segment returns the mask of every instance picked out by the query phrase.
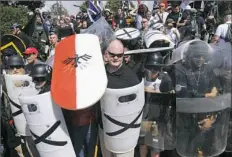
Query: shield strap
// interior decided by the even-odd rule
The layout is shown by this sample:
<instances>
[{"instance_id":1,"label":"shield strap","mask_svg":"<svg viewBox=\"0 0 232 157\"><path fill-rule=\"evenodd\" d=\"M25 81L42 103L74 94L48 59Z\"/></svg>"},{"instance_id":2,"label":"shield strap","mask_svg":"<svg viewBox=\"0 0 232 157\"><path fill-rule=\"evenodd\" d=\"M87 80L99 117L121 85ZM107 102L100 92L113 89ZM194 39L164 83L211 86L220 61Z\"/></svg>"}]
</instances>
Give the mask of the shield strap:
<instances>
[{"instance_id":1,"label":"shield strap","mask_svg":"<svg viewBox=\"0 0 232 157\"><path fill-rule=\"evenodd\" d=\"M67 141L57 141L47 140L46 138L52 134L58 127L61 123L61 121L56 121L58 122L54 123L54 125L43 134L44 135L39 136L34 133L30 130L31 134L37 139L33 141L36 143L34 144L40 144L38 143L43 142L50 145L57 146L63 146L67 144Z\"/></svg>"},{"instance_id":2,"label":"shield strap","mask_svg":"<svg viewBox=\"0 0 232 157\"><path fill-rule=\"evenodd\" d=\"M109 136L115 136L120 134L131 128L139 128L141 124L142 123L136 124L135 124L138 119L139 119L143 112L144 108L143 106L143 108L138 115L132 122L128 124L120 122L114 119L108 115L107 116L104 112L104 115L108 120L116 125L118 125L122 127L123 127L123 128L117 131L113 132L107 132L105 133Z\"/></svg>"},{"instance_id":3,"label":"shield strap","mask_svg":"<svg viewBox=\"0 0 232 157\"><path fill-rule=\"evenodd\" d=\"M13 117L17 116L22 113L23 113L22 110L21 106L16 103L9 98L10 103L14 106L19 109L19 110L13 113L12 114Z\"/></svg>"}]
</instances>

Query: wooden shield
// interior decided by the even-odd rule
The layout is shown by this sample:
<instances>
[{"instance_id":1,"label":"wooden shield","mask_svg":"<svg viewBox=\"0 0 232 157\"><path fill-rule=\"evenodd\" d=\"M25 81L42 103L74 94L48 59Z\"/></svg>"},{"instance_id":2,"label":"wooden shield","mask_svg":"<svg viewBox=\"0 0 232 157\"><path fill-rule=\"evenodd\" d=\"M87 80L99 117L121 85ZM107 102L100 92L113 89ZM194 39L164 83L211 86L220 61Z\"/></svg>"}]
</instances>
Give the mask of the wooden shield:
<instances>
[{"instance_id":1,"label":"wooden shield","mask_svg":"<svg viewBox=\"0 0 232 157\"><path fill-rule=\"evenodd\" d=\"M1 52L5 50L6 49L11 49L16 52L17 52L21 57L23 53L26 49L25 43L18 37L14 35L10 34L5 34L7 35L3 35L1 39L1 49L0 47Z\"/></svg>"},{"instance_id":2,"label":"wooden shield","mask_svg":"<svg viewBox=\"0 0 232 157\"><path fill-rule=\"evenodd\" d=\"M55 53L53 71L51 89L51 93L54 100L60 107L71 110L77 110L87 108L96 103L101 98L104 93L107 86L107 78L99 41L98 37L96 35L86 34L76 34L68 37L64 39L57 45L55 49Z\"/></svg>"}]
</instances>

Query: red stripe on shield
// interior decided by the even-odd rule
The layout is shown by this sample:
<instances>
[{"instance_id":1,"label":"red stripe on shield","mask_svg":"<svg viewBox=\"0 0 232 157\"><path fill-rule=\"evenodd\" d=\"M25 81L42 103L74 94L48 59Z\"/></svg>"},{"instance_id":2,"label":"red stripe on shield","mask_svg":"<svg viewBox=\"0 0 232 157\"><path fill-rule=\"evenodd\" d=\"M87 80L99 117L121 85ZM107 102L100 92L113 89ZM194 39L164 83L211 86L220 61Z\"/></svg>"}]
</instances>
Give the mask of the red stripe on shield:
<instances>
[{"instance_id":1,"label":"red stripe on shield","mask_svg":"<svg viewBox=\"0 0 232 157\"><path fill-rule=\"evenodd\" d=\"M77 36L73 35L66 38L59 43L58 44L55 49L55 53L53 71L51 89L51 93L54 100L56 104L63 108L71 110L76 110L77 106L76 107L77 102L76 77L76 73L77 71L75 65L76 61L75 54L76 54L75 49L75 41L76 37Z\"/></svg>"}]
</instances>

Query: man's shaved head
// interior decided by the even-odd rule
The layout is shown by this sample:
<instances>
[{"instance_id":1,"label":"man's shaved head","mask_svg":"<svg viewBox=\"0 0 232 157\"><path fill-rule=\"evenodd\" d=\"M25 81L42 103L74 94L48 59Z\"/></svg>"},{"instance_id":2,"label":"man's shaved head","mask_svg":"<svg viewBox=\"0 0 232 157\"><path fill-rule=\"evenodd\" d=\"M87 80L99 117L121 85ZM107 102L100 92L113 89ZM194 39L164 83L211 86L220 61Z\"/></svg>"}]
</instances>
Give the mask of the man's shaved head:
<instances>
[{"instance_id":1,"label":"man's shaved head","mask_svg":"<svg viewBox=\"0 0 232 157\"><path fill-rule=\"evenodd\" d=\"M107 46L107 50L115 49L120 50L121 50L120 53L124 52L123 51L124 47L121 41L119 40L115 39L110 42L108 48Z\"/></svg>"},{"instance_id":2,"label":"man's shaved head","mask_svg":"<svg viewBox=\"0 0 232 157\"><path fill-rule=\"evenodd\" d=\"M123 46L122 42L116 39L114 40L112 40L109 44L105 52L106 59L108 62L108 63L111 67L115 67L116 68L121 66L123 59L124 50L124 46Z\"/></svg>"}]
</instances>

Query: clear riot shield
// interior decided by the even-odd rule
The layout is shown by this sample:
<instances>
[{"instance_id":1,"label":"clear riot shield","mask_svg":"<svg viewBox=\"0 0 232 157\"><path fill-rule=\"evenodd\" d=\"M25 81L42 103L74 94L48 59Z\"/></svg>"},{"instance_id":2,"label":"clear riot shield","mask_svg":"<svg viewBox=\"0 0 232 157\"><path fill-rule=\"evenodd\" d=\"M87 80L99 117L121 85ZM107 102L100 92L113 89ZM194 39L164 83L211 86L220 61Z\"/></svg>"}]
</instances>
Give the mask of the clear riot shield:
<instances>
[{"instance_id":1,"label":"clear riot shield","mask_svg":"<svg viewBox=\"0 0 232 157\"><path fill-rule=\"evenodd\" d=\"M185 51L183 54L183 60L175 65L176 97L176 127L177 137L176 149L179 154L184 157L211 157L219 155L225 150L227 143L229 121L231 102L231 93L227 88L229 80L231 80L231 74L227 64L227 62L223 56L218 56L218 59L222 59L222 62L215 67L214 61L215 57L212 61L212 50L207 43L199 40L194 40L187 44Z\"/></svg>"},{"instance_id":2,"label":"clear riot shield","mask_svg":"<svg viewBox=\"0 0 232 157\"><path fill-rule=\"evenodd\" d=\"M212 98L190 98L192 99L184 98L180 98L176 100L177 108L177 143L176 148L178 153L182 156L197 156L212 157L221 154L225 149L227 144L227 140L229 117L229 112L228 108L231 101L231 96L230 94L224 95L216 97L212 101Z\"/></svg>"},{"instance_id":3,"label":"clear riot shield","mask_svg":"<svg viewBox=\"0 0 232 157\"><path fill-rule=\"evenodd\" d=\"M144 80L141 83L132 87L125 88L119 89L107 89L104 95L101 100L102 122L103 122L104 140L106 148L112 152L117 153L125 153L130 151L136 147L138 139L139 138L140 126L142 120L143 108L145 100L144 97Z\"/></svg>"},{"instance_id":4,"label":"clear riot shield","mask_svg":"<svg viewBox=\"0 0 232 157\"><path fill-rule=\"evenodd\" d=\"M220 79L221 82L223 82L222 87L223 94L224 93L231 93L231 77L232 79L231 72L231 67L232 69L231 62L231 56L232 46L230 42L221 42L217 44L211 44L211 46L213 50L213 54L212 61L213 59L212 65L214 68L215 66L214 71ZM232 111L231 109L230 115L229 126L227 143L226 152L232 152Z\"/></svg>"},{"instance_id":5,"label":"clear riot shield","mask_svg":"<svg viewBox=\"0 0 232 157\"><path fill-rule=\"evenodd\" d=\"M230 114L229 126L228 133L227 146L225 151L228 152L232 152L232 108Z\"/></svg>"},{"instance_id":6,"label":"clear riot shield","mask_svg":"<svg viewBox=\"0 0 232 157\"><path fill-rule=\"evenodd\" d=\"M175 99L175 95L173 94L151 93L146 92L145 95L146 101L146 105L150 106L149 107L149 110L142 124L143 124L142 128L144 129L145 133L145 145L161 150L171 150L175 148L176 140L176 112Z\"/></svg>"},{"instance_id":7,"label":"clear riot shield","mask_svg":"<svg viewBox=\"0 0 232 157\"><path fill-rule=\"evenodd\" d=\"M22 109L27 120L28 125L34 141L37 149L41 157L65 157L63 156L72 157L76 157L66 125L61 108L55 104L51 97L50 92L38 95L31 93L22 92L24 93L19 97L20 102L22 105Z\"/></svg>"},{"instance_id":8,"label":"clear riot shield","mask_svg":"<svg viewBox=\"0 0 232 157\"><path fill-rule=\"evenodd\" d=\"M32 78L27 75L10 75L6 74L5 76L4 74L7 91L7 93L9 100L10 104L15 126L18 133L19 134L23 136L31 136L25 117L22 110L21 105L18 98L20 94L22 94L23 91L27 91L27 92L35 94L39 92L35 89L34 84L32 81Z\"/></svg>"}]
</instances>

